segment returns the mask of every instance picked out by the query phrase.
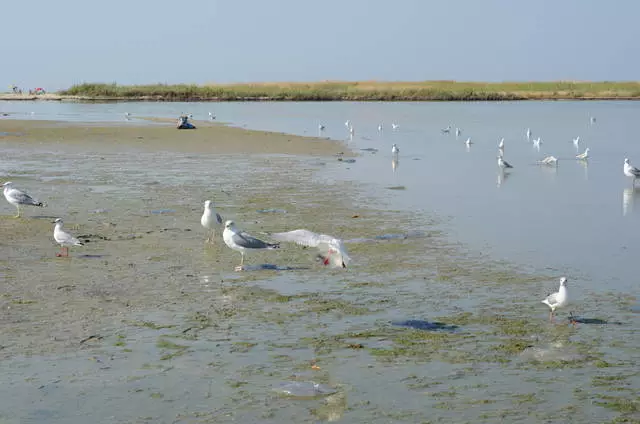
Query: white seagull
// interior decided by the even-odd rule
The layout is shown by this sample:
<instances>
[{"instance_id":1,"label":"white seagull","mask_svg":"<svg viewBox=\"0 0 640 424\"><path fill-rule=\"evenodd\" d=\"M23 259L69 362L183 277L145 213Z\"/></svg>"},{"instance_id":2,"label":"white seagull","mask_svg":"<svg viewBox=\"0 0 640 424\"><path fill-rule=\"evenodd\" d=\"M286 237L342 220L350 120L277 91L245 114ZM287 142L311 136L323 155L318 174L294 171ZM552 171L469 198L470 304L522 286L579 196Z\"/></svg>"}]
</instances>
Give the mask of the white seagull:
<instances>
[{"instance_id":1,"label":"white seagull","mask_svg":"<svg viewBox=\"0 0 640 424\"><path fill-rule=\"evenodd\" d=\"M469 146L474 143L471 140L471 138L468 138L465 142L466 145Z\"/></svg>"},{"instance_id":2,"label":"white seagull","mask_svg":"<svg viewBox=\"0 0 640 424\"><path fill-rule=\"evenodd\" d=\"M500 154L498 157L498 166L503 169L507 169L512 168L514 167L507 162L506 162Z\"/></svg>"},{"instance_id":3,"label":"white seagull","mask_svg":"<svg viewBox=\"0 0 640 424\"><path fill-rule=\"evenodd\" d=\"M4 196L9 203L13 205L17 208L17 214L14 218L18 218L21 216L21 212L20 205L28 205L32 206L45 207L47 203L40 202L35 200L30 196L26 193L18 189L14 188L12 182L8 181L3 184L4 190L3 189Z\"/></svg>"},{"instance_id":4,"label":"white seagull","mask_svg":"<svg viewBox=\"0 0 640 424\"><path fill-rule=\"evenodd\" d=\"M206 241L213 244L215 235L215 230L217 226L222 224L222 218L216 211L211 201L207 199L204 203L204 210L203 214L201 218L201 225L209 231L209 235Z\"/></svg>"},{"instance_id":5,"label":"white seagull","mask_svg":"<svg viewBox=\"0 0 640 424\"><path fill-rule=\"evenodd\" d=\"M321 124L319 124L318 127L319 131L323 131L325 128L325 126Z\"/></svg>"},{"instance_id":6,"label":"white seagull","mask_svg":"<svg viewBox=\"0 0 640 424\"><path fill-rule=\"evenodd\" d=\"M397 129L399 128L399 125L395 123L392 123L392 129L396 130Z\"/></svg>"},{"instance_id":7,"label":"white seagull","mask_svg":"<svg viewBox=\"0 0 640 424\"><path fill-rule=\"evenodd\" d=\"M351 127L351 122L352 121L348 120L347 121L346 120L344 124L347 128Z\"/></svg>"},{"instance_id":8,"label":"white seagull","mask_svg":"<svg viewBox=\"0 0 640 424\"><path fill-rule=\"evenodd\" d=\"M585 148L587 149L582 154L576 155L576 158L579 160L584 160L588 159L589 155L589 148Z\"/></svg>"},{"instance_id":9,"label":"white seagull","mask_svg":"<svg viewBox=\"0 0 640 424\"><path fill-rule=\"evenodd\" d=\"M504 142L504 138L501 138L500 143L499 141L498 148L502 151L504 151L504 146L505 146Z\"/></svg>"},{"instance_id":10,"label":"white seagull","mask_svg":"<svg viewBox=\"0 0 640 424\"><path fill-rule=\"evenodd\" d=\"M129 112L125 112L124 114L125 118L125 120L130 120L130 118L131 114Z\"/></svg>"},{"instance_id":11,"label":"white seagull","mask_svg":"<svg viewBox=\"0 0 640 424\"><path fill-rule=\"evenodd\" d=\"M342 240L326 234L318 234L305 229L299 229L287 232L275 233L270 234L273 239L283 242L292 242L299 245L318 248L324 265L330 265L333 267L346 268L350 260L349 256Z\"/></svg>"},{"instance_id":12,"label":"white seagull","mask_svg":"<svg viewBox=\"0 0 640 424\"><path fill-rule=\"evenodd\" d=\"M557 163L558 159L555 156L551 155L549 156L548 156L538 162L539 164L550 165L557 165Z\"/></svg>"},{"instance_id":13,"label":"white seagull","mask_svg":"<svg viewBox=\"0 0 640 424\"><path fill-rule=\"evenodd\" d=\"M531 128L527 128L526 132L526 136L527 140L530 140L531 139L532 133L530 129Z\"/></svg>"},{"instance_id":14,"label":"white seagull","mask_svg":"<svg viewBox=\"0 0 640 424\"><path fill-rule=\"evenodd\" d=\"M577 136L574 140L573 138L573 143L576 148L580 147L579 146L580 138L580 136Z\"/></svg>"},{"instance_id":15,"label":"white seagull","mask_svg":"<svg viewBox=\"0 0 640 424\"><path fill-rule=\"evenodd\" d=\"M383 131L383 124L379 124L377 128L379 132Z\"/></svg>"},{"instance_id":16,"label":"white seagull","mask_svg":"<svg viewBox=\"0 0 640 424\"><path fill-rule=\"evenodd\" d=\"M399 149L395 143L392 146L392 154L397 155L399 153Z\"/></svg>"},{"instance_id":17,"label":"white seagull","mask_svg":"<svg viewBox=\"0 0 640 424\"><path fill-rule=\"evenodd\" d=\"M55 224L54 229L53 236L55 240L61 247L61 252L55 255L58 257L69 257L69 247L74 246L83 246L83 243L69 233L63 230L63 221L61 218L57 218L54 222Z\"/></svg>"},{"instance_id":18,"label":"white seagull","mask_svg":"<svg viewBox=\"0 0 640 424\"><path fill-rule=\"evenodd\" d=\"M590 123L593 124L596 122L596 118L593 116L591 116L590 119Z\"/></svg>"},{"instance_id":19,"label":"white seagull","mask_svg":"<svg viewBox=\"0 0 640 424\"><path fill-rule=\"evenodd\" d=\"M208 112L209 118L210 120L214 120L216 119L215 115L211 112Z\"/></svg>"},{"instance_id":20,"label":"white seagull","mask_svg":"<svg viewBox=\"0 0 640 424\"><path fill-rule=\"evenodd\" d=\"M550 310L550 320L553 320L554 313L557 308L561 308L565 306L568 302L567 283L567 278L563 276L560 280L560 284L559 291L549 295L543 300L541 302L549 306Z\"/></svg>"},{"instance_id":21,"label":"white seagull","mask_svg":"<svg viewBox=\"0 0 640 424\"><path fill-rule=\"evenodd\" d=\"M533 140L533 145L537 147L540 147L540 145L542 142L540 137L537 137L539 138Z\"/></svg>"},{"instance_id":22,"label":"white seagull","mask_svg":"<svg viewBox=\"0 0 640 424\"><path fill-rule=\"evenodd\" d=\"M629 159L625 157L623 171L625 176L633 178L633 184L635 184L635 180L640 177L640 169L637 168L631 165Z\"/></svg>"},{"instance_id":23,"label":"white seagull","mask_svg":"<svg viewBox=\"0 0 640 424\"><path fill-rule=\"evenodd\" d=\"M441 129L441 132L444 134L449 134L451 130L451 126L449 124L449 126L443 129Z\"/></svg>"},{"instance_id":24,"label":"white seagull","mask_svg":"<svg viewBox=\"0 0 640 424\"><path fill-rule=\"evenodd\" d=\"M456 137L459 137L460 136L462 131L461 130L461 129L456 127L455 132Z\"/></svg>"},{"instance_id":25,"label":"white seagull","mask_svg":"<svg viewBox=\"0 0 640 424\"><path fill-rule=\"evenodd\" d=\"M236 227L234 222L230 220L225 222L225 228L223 234L223 238L226 245L230 248L241 253L241 264L234 269L241 272L244 268L244 257L246 249L270 249L268 250L279 248L279 244L268 243L258 239L241 230Z\"/></svg>"}]
</instances>

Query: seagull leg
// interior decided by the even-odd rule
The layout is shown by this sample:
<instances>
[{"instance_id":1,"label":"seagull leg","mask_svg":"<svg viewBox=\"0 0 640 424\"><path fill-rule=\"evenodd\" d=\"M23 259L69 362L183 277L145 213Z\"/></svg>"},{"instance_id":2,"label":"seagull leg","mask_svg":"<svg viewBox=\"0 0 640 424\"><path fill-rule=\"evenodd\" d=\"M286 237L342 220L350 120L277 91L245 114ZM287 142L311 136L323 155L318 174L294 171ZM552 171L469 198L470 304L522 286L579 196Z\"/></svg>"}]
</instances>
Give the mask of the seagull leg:
<instances>
[{"instance_id":1,"label":"seagull leg","mask_svg":"<svg viewBox=\"0 0 640 424\"><path fill-rule=\"evenodd\" d=\"M20 218L21 216L21 210L19 205L16 206L17 210L17 216L16 214L15 218Z\"/></svg>"},{"instance_id":2,"label":"seagull leg","mask_svg":"<svg viewBox=\"0 0 640 424\"><path fill-rule=\"evenodd\" d=\"M241 252L241 264L235 268L235 271L239 272L244 270L243 261L244 263L244 254L245 253Z\"/></svg>"}]
</instances>

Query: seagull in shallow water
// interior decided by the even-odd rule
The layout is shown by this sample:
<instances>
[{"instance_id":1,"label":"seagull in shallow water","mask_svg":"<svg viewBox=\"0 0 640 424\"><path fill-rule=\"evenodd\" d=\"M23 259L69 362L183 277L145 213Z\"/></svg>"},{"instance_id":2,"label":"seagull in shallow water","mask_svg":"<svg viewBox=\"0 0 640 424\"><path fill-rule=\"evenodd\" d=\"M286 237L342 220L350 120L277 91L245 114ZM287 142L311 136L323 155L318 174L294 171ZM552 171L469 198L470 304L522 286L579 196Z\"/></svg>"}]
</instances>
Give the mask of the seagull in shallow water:
<instances>
[{"instance_id":1,"label":"seagull in shallow water","mask_svg":"<svg viewBox=\"0 0 640 424\"><path fill-rule=\"evenodd\" d=\"M505 146L504 142L504 138L501 138L501 139L498 145L499 150L501 150L504 154L504 146Z\"/></svg>"},{"instance_id":2,"label":"seagull in shallow water","mask_svg":"<svg viewBox=\"0 0 640 424\"><path fill-rule=\"evenodd\" d=\"M125 112L124 115L126 120L129 120L131 115L129 112Z\"/></svg>"},{"instance_id":3,"label":"seagull in shallow water","mask_svg":"<svg viewBox=\"0 0 640 424\"><path fill-rule=\"evenodd\" d=\"M54 229L53 236L55 240L61 247L61 252L55 255L58 257L69 257L69 247L74 246L83 246L83 243L69 233L63 230L63 221L61 218L57 218L54 222L55 224Z\"/></svg>"},{"instance_id":4,"label":"seagull in shallow water","mask_svg":"<svg viewBox=\"0 0 640 424\"><path fill-rule=\"evenodd\" d=\"M21 211L20 206L25 205L43 207L47 205L34 199L26 193L18 189L13 187L13 183L10 181L3 183L4 191L3 189L4 196L9 203L13 205L17 208L17 214L14 218L19 218L21 215Z\"/></svg>"},{"instance_id":5,"label":"seagull in shallow water","mask_svg":"<svg viewBox=\"0 0 640 424\"><path fill-rule=\"evenodd\" d=\"M596 120L597 119L593 116L590 117L590 122L591 124L595 124Z\"/></svg>"},{"instance_id":6,"label":"seagull in shallow water","mask_svg":"<svg viewBox=\"0 0 640 424\"><path fill-rule=\"evenodd\" d=\"M383 124L379 124L377 128L379 132L382 132L383 130Z\"/></svg>"},{"instance_id":7,"label":"seagull in shallow water","mask_svg":"<svg viewBox=\"0 0 640 424\"><path fill-rule=\"evenodd\" d=\"M579 160L584 160L588 159L589 155L589 148L585 148L587 149L582 154L576 155L576 158Z\"/></svg>"},{"instance_id":8,"label":"seagull in shallow water","mask_svg":"<svg viewBox=\"0 0 640 424\"><path fill-rule=\"evenodd\" d=\"M503 159L502 155L498 155L498 166L503 169L509 169L514 167L511 165Z\"/></svg>"},{"instance_id":9,"label":"seagull in shallow water","mask_svg":"<svg viewBox=\"0 0 640 424\"><path fill-rule=\"evenodd\" d=\"M204 210L203 214L201 218L201 225L209 231L209 235L206 242L210 243L214 243L215 231L216 227L222 224L222 218L216 211L211 201L207 199L204 203Z\"/></svg>"},{"instance_id":10,"label":"seagull in shallow water","mask_svg":"<svg viewBox=\"0 0 640 424\"><path fill-rule=\"evenodd\" d=\"M554 314L556 309L564 307L568 303L567 282L567 278L563 276L560 280L560 284L559 291L549 295L543 300L541 302L549 306L550 310L550 315L549 317L550 321L553 320Z\"/></svg>"},{"instance_id":11,"label":"seagull in shallow water","mask_svg":"<svg viewBox=\"0 0 640 424\"><path fill-rule=\"evenodd\" d=\"M451 125L449 125L449 126L443 129L441 129L441 132L444 134L449 134L451 130Z\"/></svg>"},{"instance_id":12,"label":"seagull in shallow water","mask_svg":"<svg viewBox=\"0 0 640 424\"><path fill-rule=\"evenodd\" d=\"M216 119L215 115L211 112L208 112L209 118L210 120L214 120Z\"/></svg>"},{"instance_id":13,"label":"seagull in shallow water","mask_svg":"<svg viewBox=\"0 0 640 424\"><path fill-rule=\"evenodd\" d=\"M397 155L399 153L399 149L395 143L392 146L392 154Z\"/></svg>"},{"instance_id":14,"label":"seagull in shallow water","mask_svg":"<svg viewBox=\"0 0 640 424\"><path fill-rule=\"evenodd\" d=\"M318 130L321 131L323 131L325 128L325 126L321 124L318 125Z\"/></svg>"},{"instance_id":15,"label":"seagull in shallow water","mask_svg":"<svg viewBox=\"0 0 640 424\"><path fill-rule=\"evenodd\" d=\"M339 267L346 268L350 260L349 256L342 240L326 234L318 234L305 229L299 229L288 232L272 233L270 236L275 240L283 242L292 242L303 246L314 247L318 248L324 265L330 265L333 267Z\"/></svg>"},{"instance_id":16,"label":"seagull in shallow water","mask_svg":"<svg viewBox=\"0 0 640 424\"><path fill-rule=\"evenodd\" d=\"M348 128L352 127L351 126L351 122L352 121L349 120L345 121L344 125Z\"/></svg>"},{"instance_id":17,"label":"seagull in shallow water","mask_svg":"<svg viewBox=\"0 0 640 424\"><path fill-rule=\"evenodd\" d=\"M526 132L526 136L527 140L530 140L531 139L532 133L530 129L531 128L527 128Z\"/></svg>"},{"instance_id":18,"label":"seagull in shallow water","mask_svg":"<svg viewBox=\"0 0 640 424\"><path fill-rule=\"evenodd\" d=\"M538 162L539 164L550 165L557 165L557 163L558 159L555 156L551 155L549 156L548 156Z\"/></svg>"},{"instance_id":19,"label":"seagull in shallow water","mask_svg":"<svg viewBox=\"0 0 640 424\"><path fill-rule=\"evenodd\" d=\"M241 253L241 264L234 269L241 272L244 268L244 256L247 249L252 250L268 249L270 250L279 248L279 243L268 243L258 239L243 231L237 228L232 220L225 221L225 228L223 232L223 238L226 245L230 248Z\"/></svg>"},{"instance_id":20,"label":"seagull in shallow water","mask_svg":"<svg viewBox=\"0 0 640 424\"><path fill-rule=\"evenodd\" d=\"M397 129L399 128L399 125L395 123L392 123L392 129L396 130Z\"/></svg>"},{"instance_id":21,"label":"seagull in shallow water","mask_svg":"<svg viewBox=\"0 0 640 424\"><path fill-rule=\"evenodd\" d=\"M533 144L534 146L539 148L542 143L541 139L539 136L538 138L533 140Z\"/></svg>"},{"instance_id":22,"label":"seagull in shallow water","mask_svg":"<svg viewBox=\"0 0 640 424\"><path fill-rule=\"evenodd\" d=\"M631 165L629 159L625 157L624 163L623 172L625 176L633 178L633 182L631 183L635 184L636 179L640 177L640 169L637 168Z\"/></svg>"},{"instance_id":23,"label":"seagull in shallow water","mask_svg":"<svg viewBox=\"0 0 640 424\"><path fill-rule=\"evenodd\" d=\"M455 131L456 138L457 136L458 138L461 134L461 132L462 132L460 128L456 128Z\"/></svg>"},{"instance_id":24,"label":"seagull in shallow water","mask_svg":"<svg viewBox=\"0 0 640 424\"><path fill-rule=\"evenodd\" d=\"M469 146L474 143L471 140L471 138L467 138L467 140L465 142L466 145Z\"/></svg>"}]
</instances>

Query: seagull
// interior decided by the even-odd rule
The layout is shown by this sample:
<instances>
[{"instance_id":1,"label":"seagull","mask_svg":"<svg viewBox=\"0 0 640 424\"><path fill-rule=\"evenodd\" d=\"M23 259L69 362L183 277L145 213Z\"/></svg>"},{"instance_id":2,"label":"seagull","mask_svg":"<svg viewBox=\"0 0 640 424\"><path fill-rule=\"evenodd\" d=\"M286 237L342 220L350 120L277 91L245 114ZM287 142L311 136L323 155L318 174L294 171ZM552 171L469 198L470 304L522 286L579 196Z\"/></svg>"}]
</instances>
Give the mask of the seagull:
<instances>
[{"instance_id":1,"label":"seagull","mask_svg":"<svg viewBox=\"0 0 640 424\"><path fill-rule=\"evenodd\" d=\"M502 155L499 155L498 158L498 164L502 169L506 169L513 168L513 166L511 165L503 159Z\"/></svg>"},{"instance_id":2,"label":"seagull","mask_svg":"<svg viewBox=\"0 0 640 424\"><path fill-rule=\"evenodd\" d=\"M542 142L540 137L537 137L539 138L533 140L533 145L536 147L540 147L540 145Z\"/></svg>"},{"instance_id":3,"label":"seagull","mask_svg":"<svg viewBox=\"0 0 640 424\"><path fill-rule=\"evenodd\" d=\"M498 148L502 151L504 151L504 138L501 138L500 143L499 141Z\"/></svg>"},{"instance_id":4,"label":"seagull","mask_svg":"<svg viewBox=\"0 0 640 424\"><path fill-rule=\"evenodd\" d=\"M237 228L234 222L228 219L225 223L225 228L223 234L223 238L226 245L230 248L241 253L241 264L234 269L241 272L244 268L243 264L245 252L248 249L267 249L272 250L280 247L278 243L273 244L262 241Z\"/></svg>"},{"instance_id":5,"label":"seagull","mask_svg":"<svg viewBox=\"0 0 640 424\"><path fill-rule=\"evenodd\" d=\"M526 132L526 136L527 140L530 140L531 139L532 133L530 129L531 128L527 128Z\"/></svg>"},{"instance_id":6,"label":"seagull","mask_svg":"<svg viewBox=\"0 0 640 424\"><path fill-rule=\"evenodd\" d=\"M590 119L590 123L593 124L596 122L596 118L593 116L591 116Z\"/></svg>"},{"instance_id":7,"label":"seagull","mask_svg":"<svg viewBox=\"0 0 640 424\"><path fill-rule=\"evenodd\" d=\"M210 120L214 120L216 119L215 115L211 112L208 113L209 117Z\"/></svg>"},{"instance_id":8,"label":"seagull","mask_svg":"<svg viewBox=\"0 0 640 424\"><path fill-rule=\"evenodd\" d=\"M589 155L589 148L585 148L587 149L582 154L576 155L576 158L579 160L584 160L588 159Z\"/></svg>"},{"instance_id":9,"label":"seagull","mask_svg":"<svg viewBox=\"0 0 640 424\"><path fill-rule=\"evenodd\" d=\"M216 211L210 200L206 200L204 203L204 210L203 214L201 218L201 225L210 231L209 237L205 240L209 243L214 243L215 232L216 226L221 225L223 221L222 218Z\"/></svg>"},{"instance_id":10,"label":"seagull","mask_svg":"<svg viewBox=\"0 0 640 424\"><path fill-rule=\"evenodd\" d=\"M383 124L379 124L377 128L379 132L383 131Z\"/></svg>"},{"instance_id":11,"label":"seagull","mask_svg":"<svg viewBox=\"0 0 640 424\"><path fill-rule=\"evenodd\" d=\"M20 205L28 205L41 207L45 207L47 203L40 202L35 200L30 196L26 193L18 189L14 188L12 182L8 181L3 184L4 190L4 195L7 201L12 205L16 206L17 210L17 214L14 218L19 218L21 215Z\"/></svg>"},{"instance_id":12,"label":"seagull","mask_svg":"<svg viewBox=\"0 0 640 424\"><path fill-rule=\"evenodd\" d=\"M399 149L395 143L392 146L392 154L397 155L399 153Z\"/></svg>"},{"instance_id":13,"label":"seagull","mask_svg":"<svg viewBox=\"0 0 640 424\"><path fill-rule=\"evenodd\" d=\"M549 295L543 300L541 302L549 306L551 310L550 311L550 321L553 320L554 313L557 308L561 308L565 306L568 302L567 289L567 278L563 276L560 280L560 284L559 291Z\"/></svg>"},{"instance_id":14,"label":"seagull","mask_svg":"<svg viewBox=\"0 0 640 424\"><path fill-rule=\"evenodd\" d=\"M635 180L640 177L640 169L637 168L631 165L629 159L625 157L623 171L625 176L634 178L633 179L633 184L635 184Z\"/></svg>"},{"instance_id":15,"label":"seagull","mask_svg":"<svg viewBox=\"0 0 640 424\"><path fill-rule=\"evenodd\" d=\"M61 252L55 255L58 257L69 257L69 246L83 246L83 243L79 241L79 240L63 230L63 221L61 218L57 218L54 222L55 224L54 229L53 236L55 240L61 247Z\"/></svg>"},{"instance_id":16,"label":"seagull","mask_svg":"<svg viewBox=\"0 0 640 424\"><path fill-rule=\"evenodd\" d=\"M462 131L461 130L461 129L456 127L455 131L456 137L459 137L460 136Z\"/></svg>"},{"instance_id":17,"label":"seagull","mask_svg":"<svg viewBox=\"0 0 640 424\"><path fill-rule=\"evenodd\" d=\"M471 140L471 138L468 138L465 142L466 145L469 146L474 143Z\"/></svg>"},{"instance_id":18,"label":"seagull","mask_svg":"<svg viewBox=\"0 0 640 424\"><path fill-rule=\"evenodd\" d=\"M129 120L131 115L129 112L125 112L124 117L125 115L125 120Z\"/></svg>"},{"instance_id":19,"label":"seagull","mask_svg":"<svg viewBox=\"0 0 640 424\"><path fill-rule=\"evenodd\" d=\"M354 130L353 126L350 126L349 129L350 135L353 135L354 134Z\"/></svg>"},{"instance_id":20,"label":"seagull","mask_svg":"<svg viewBox=\"0 0 640 424\"><path fill-rule=\"evenodd\" d=\"M345 121L344 125L349 128L351 127L351 122L352 121L348 120L346 121Z\"/></svg>"},{"instance_id":21,"label":"seagull","mask_svg":"<svg viewBox=\"0 0 640 424\"><path fill-rule=\"evenodd\" d=\"M395 123L392 123L392 129L396 130L397 129L399 128L399 125Z\"/></svg>"},{"instance_id":22,"label":"seagull","mask_svg":"<svg viewBox=\"0 0 640 424\"><path fill-rule=\"evenodd\" d=\"M323 265L330 265L333 267L338 267L346 268L350 258L344 245L342 240L326 234L318 234L305 229L298 229L288 232L274 233L270 234L273 239L283 242L292 242L304 246L313 247L317 247L320 252L320 256L323 260Z\"/></svg>"},{"instance_id":23,"label":"seagull","mask_svg":"<svg viewBox=\"0 0 640 424\"><path fill-rule=\"evenodd\" d=\"M441 132L444 134L449 134L451 130L451 126L449 124L449 126L443 129L441 129Z\"/></svg>"},{"instance_id":24,"label":"seagull","mask_svg":"<svg viewBox=\"0 0 640 424\"><path fill-rule=\"evenodd\" d=\"M557 165L557 163L558 159L555 156L551 155L549 156L548 156L538 162L539 164L550 165Z\"/></svg>"},{"instance_id":25,"label":"seagull","mask_svg":"<svg viewBox=\"0 0 640 424\"><path fill-rule=\"evenodd\" d=\"M319 124L318 127L319 131L323 131L325 128L325 126L321 124Z\"/></svg>"},{"instance_id":26,"label":"seagull","mask_svg":"<svg viewBox=\"0 0 640 424\"><path fill-rule=\"evenodd\" d=\"M574 139L573 138L573 143L576 148L580 147L579 146L580 138L580 136L579 136Z\"/></svg>"}]
</instances>

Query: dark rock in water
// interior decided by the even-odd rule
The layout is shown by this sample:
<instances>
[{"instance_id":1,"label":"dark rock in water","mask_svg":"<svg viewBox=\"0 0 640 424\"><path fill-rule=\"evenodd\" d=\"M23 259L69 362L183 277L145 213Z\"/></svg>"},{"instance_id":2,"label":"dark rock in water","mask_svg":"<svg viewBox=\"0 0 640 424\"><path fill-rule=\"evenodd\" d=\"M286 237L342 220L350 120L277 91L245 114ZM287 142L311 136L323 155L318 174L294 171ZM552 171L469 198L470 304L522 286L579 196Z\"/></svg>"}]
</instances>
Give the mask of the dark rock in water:
<instances>
[{"instance_id":1,"label":"dark rock in water","mask_svg":"<svg viewBox=\"0 0 640 424\"><path fill-rule=\"evenodd\" d=\"M266 209L261 209L256 211L256 212L261 213L287 213L287 211L283 209L268 208Z\"/></svg>"},{"instance_id":2,"label":"dark rock in water","mask_svg":"<svg viewBox=\"0 0 640 424\"><path fill-rule=\"evenodd\" d=\"M282 382L274 386L273 390L280 394L294 398L313 398L321 396L326 396L337 392L337 390L327 385L310 381L291 381L289 382Z\"/></svg>"},{"instance_id":3,"label":"dark rock in water","mask_svg":"<svg viewBox=\"0 0 640 424\"><path fill-rule=\"evenodd\" d=\"M339 159L338 157L338 161L344 162L347 163L354 163L357 161L354 159L344 159L340 157Z\"/></svg>"},{"instance_id":4,"label":"dark rock in water","mask_svg":"<svg viewBox=\"0 0 640 424\"><path fill-rule=\"evenodd\" d=\"M153 214L165 214L174 213L177 211L173 209L158 209L156 210L151 210L150 213Z\"/></svg>"},{"instance_id":5,"label":"dark rock in water","mask_svg":"<svg viewBox=\"0 0 640 424\"><path fill-rule=\"evenodd\" d=\"M391 322L392 325L397 326L408 327L410 328L428 331L444 331L451 332L456 331L459 327L455 325L442 323L443 322L432 322L421 320L404 320L402 321L395 321Z\"/></svg>"}]
</instances>

